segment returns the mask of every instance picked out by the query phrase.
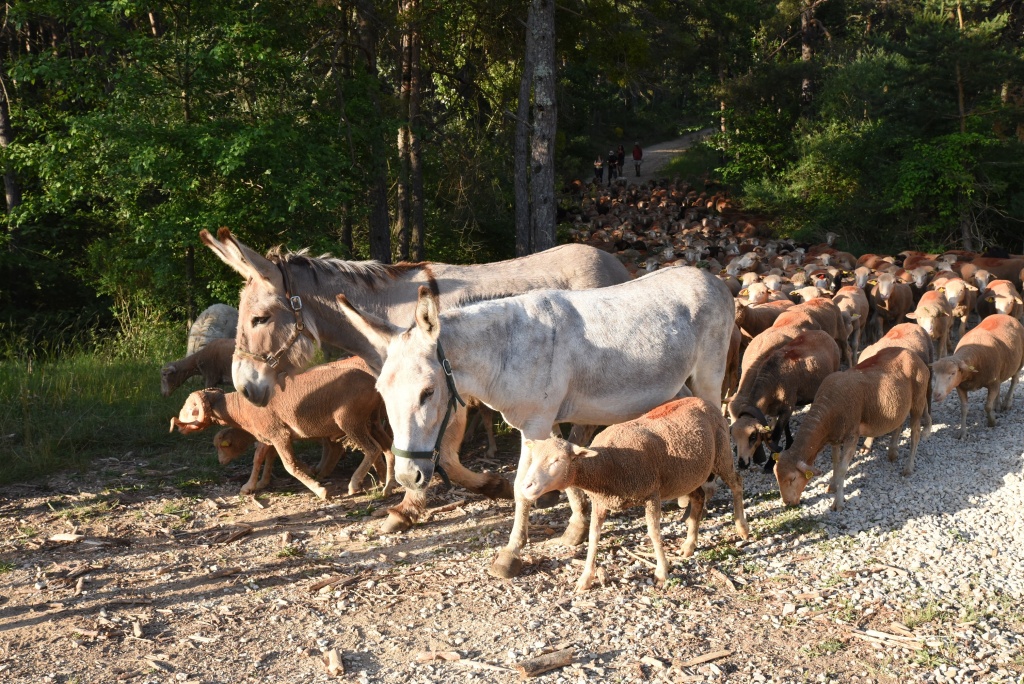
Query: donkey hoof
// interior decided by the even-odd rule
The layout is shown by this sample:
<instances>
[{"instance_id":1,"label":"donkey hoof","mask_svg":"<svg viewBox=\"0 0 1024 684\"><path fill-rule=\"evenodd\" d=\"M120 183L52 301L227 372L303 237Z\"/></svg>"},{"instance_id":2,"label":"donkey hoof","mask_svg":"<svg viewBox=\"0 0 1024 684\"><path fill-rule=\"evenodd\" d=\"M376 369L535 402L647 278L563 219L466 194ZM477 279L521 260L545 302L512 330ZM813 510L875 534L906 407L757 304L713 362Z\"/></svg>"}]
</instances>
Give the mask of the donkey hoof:
<instances>
[{"instance_id":1,"label":"donkey hoof","mask_svg":"<svg viewBox=\"0 0 1024 684\"><path fill-rule=\"evenodd\" d=\"M539 497L535 502L534 507L539 509L550 508L558 504L560 498L561 492L557 490L554 490Z\"/></svg>"},{"instance_id":2,"label":"donkey hoof","mask_svg":"<svg viewBox=\"0 0 1024 684\"><path fill-rule=\"evenodd\" d=\"M388 518L381 524L380 531L383 534L389 534L403 532L411 528L413 524L409 520L398 514L393 511L389 511Z\"/></svg>"},{"instance_id":3,"label":"donkey hoof","mask_svg":"<svg viewBox=\"0 0 1024 684\"><path fill-rule=\"evenodd\" d=\"M514 499L514 488L512 483L508 480L495 474L490 481L479 489L479 493L491 499Z\"/></svg>"},{"instance_id":4,"label":"donkey hoof","mask_svg":"<svg viewBox=\"0 0 1024 684\"><path fill-rule=\"evenodd\" d=\"M522 570L522 562L520 558L506 549L502 549L496 556L489 569L489 574L497 578L508 579L519 575Z\"/></svg>"}]
</instances>

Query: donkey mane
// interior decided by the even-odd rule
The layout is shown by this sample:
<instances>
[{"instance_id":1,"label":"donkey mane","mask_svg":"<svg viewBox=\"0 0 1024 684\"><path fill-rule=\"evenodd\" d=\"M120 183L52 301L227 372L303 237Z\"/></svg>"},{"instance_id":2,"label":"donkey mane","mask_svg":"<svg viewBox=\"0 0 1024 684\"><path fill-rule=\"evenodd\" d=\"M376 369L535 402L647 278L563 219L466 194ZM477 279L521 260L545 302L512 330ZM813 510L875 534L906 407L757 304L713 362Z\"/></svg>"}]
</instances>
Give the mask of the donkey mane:
<instances>
[{"instance_id":1,"label":"donkey mane","mask_svg":"<svg viewBox=\"0 0 1024 684\"><path fill-rule=\"evenodd\" d=\"M328 276L345 275L359 280L372 289L376 289L384 279L395 279L408 272L419 269L429 269L429 262L403 262L396 264L384 264L376 260L362 261L354 261L334 258L328 252L317 257L310 255L308 247L294 252L288 250L283 246L275 246L267 252L266 257L273 261L280 261L289 265L307 269L317 283L321 274Z\"/></svg>"}]
</instances>

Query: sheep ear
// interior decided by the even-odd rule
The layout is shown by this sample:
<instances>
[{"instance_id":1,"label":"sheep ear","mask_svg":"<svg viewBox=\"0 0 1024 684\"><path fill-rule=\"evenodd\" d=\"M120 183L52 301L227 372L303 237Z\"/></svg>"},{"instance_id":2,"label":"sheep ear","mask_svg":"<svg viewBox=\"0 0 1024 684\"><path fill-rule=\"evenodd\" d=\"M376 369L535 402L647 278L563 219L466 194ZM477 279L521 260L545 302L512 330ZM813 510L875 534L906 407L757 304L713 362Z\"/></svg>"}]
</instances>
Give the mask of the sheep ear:
<instances>
[{"instance_id":1,"label":"sheep ear","mask_svg":"<svg viewBox=\"0 0 1024 684\"><path fill-rule=\"evenodd\" d=\"M221 447L230 447L232 443L228 440L222 440L220 444Z\"/></svg>"},{"instance_id":2,"label":"sheep ear","mask_svg":"<svg viewBox=\"0 0 1024 684\"><path fill-rule=\"evenodd\" d=\"M208 247L225 263L248 280L262 281L276 288L283 288L283 282L279 271L273 263L255 251L241 243L232 235L228 229L222 227L215 238L206 230L200 231L200 240Z\"/></svg>"},{"instance_id":3,"label":"sheep ear","mask_svg":"<svg viewBox=\"0 0 1024 684\"><path fill-rule=\"evenodd\" d=\"M778 452L772 452L771 457L774 462L778 462L780 457L780 453Z\"/></svg>"},{"instance_id":4,"label":"sheep ear","mask_svg":"<svg viewBox=\"0 0 1024 684\"><path fill-rule=\"evenodd\" d=\"M905 314L906 318L910 319L911 320L916 320L917 317L915 312L909 312Z\"/></svg>"},{"instance_id":5,"label":"sheep ear","mask_svg":"<svg viewBox=\"0 0 1024 684\"><path fill-rule=\"evenodd\" d=\"M745 288L744 288L737 294L740 296L744 296L748 295L748 290Z\"/></svg>"},{"instance_id":6,"label":"sheep ear","mask_svg":"<svg viewBox=\"0 0 1024 684\"><path fill-rule=\"evenodd\" d=\"M867 281L867 284L871 285L875 285L877 284L877 280L872 279Z\"/></svg>"},{"instance_id":7,"label":"sheep ear","mask_svg":"<svg viewBox=\"0 0 1024 684\"><path fill-rule=\"evenodd\" d=\"M582 446L577 445L573 445L572 448L573 455L580 458L592 458L598 456L597 452Z\"/></svg>"},{"instance_id":8,"label":"sheep ear","mask_svg":"<svg viewBox=\"0 0 1024 684\"><path fill-rule=\"evenodd\" d=\"M994 296L989 296L985 298L985 301L989 303L993 303L995 300Z\"/></svg>"},{"instance_id":9,"label":"sheep ear","mask_svg":"<svg viewBox=\"0 0 1024 684\"><path fill-rule=\"evenodd\" d=\"M947 290L946 289L943 285L943 287L936 288L938 292L943 293Z\"/></svg>"},{"instance_id":10,"label":"sheep ear","mask_svg":"<svg viewBox=\"0 0 1024 684\"><path fill-rule=\"evenodd\" d=\"M858 313L854 313L852 314L851 315L851 320L855 320L860 318L862 316Z\"/></svg>"},{"instance_id":11,"label":"sheep ear","mask_svg":"<svg viewBox=\"0 0 1024 684\"><path fill-rule=\"evenodd\" d=\"M950 314L945 311L940 311L939 313L939 317L948 317L949 315Z\"/></svg>"},{"instance_id":12,"label":"sheep ear","mask_svg":"<svg viewBox=\"0 0 1024 684\"><path fill-rule=\"evenodd\" d=\"M387 348L393 338L403 331L387 321L366 313L361 312L351 305L344 294L338 294L336 298L340 312L353 328L365 339L366 343L361 349L351 349L366 362L374 373L379 374L387 355Z\"/></svg>"},{"instance_id":13,"label":"sheep ear","mask_svg":"<svg viewBox=\"0 0 1024 684\"><path fill-rule=\"evenodd\" d=\"M437 340L440 328L439 317L439 305L438 298L428 287L420 286L418 293L418 300L415 314L415 318L417 327L431 338Z\"/></svg>"}]
</instances>

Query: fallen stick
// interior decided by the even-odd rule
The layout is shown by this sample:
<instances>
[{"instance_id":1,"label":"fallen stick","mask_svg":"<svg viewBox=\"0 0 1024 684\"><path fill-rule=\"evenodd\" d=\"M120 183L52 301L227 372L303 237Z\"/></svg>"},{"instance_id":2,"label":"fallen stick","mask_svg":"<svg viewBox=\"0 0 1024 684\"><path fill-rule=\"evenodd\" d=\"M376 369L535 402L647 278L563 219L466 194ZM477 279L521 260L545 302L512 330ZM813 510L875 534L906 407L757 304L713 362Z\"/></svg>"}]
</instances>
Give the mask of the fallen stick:
<instances>
[{"instance_id":1,"label":"fallen stick","mask_svg":"<svg viewBox=\"0 0 1024 684\"><path fill-rule=\"evenodd\" d=\"M336 649L331 649L325 653L324 662L328 674L333 677L337 677L345 673L343 662L342 662Z\"/></svg>"},{"instance_id":2,"label":"fallen stick","mask_svg":"<svg viewBox=\"0 0 1024 684\"><path fill-rule=\"evenodd\" d=\"M212 572L207 575L207 579L215 579L237 574L243 571L241 567L230 567L229 568L225 568Z\"/></svg>"},{"instance_id":3,"label":"fallen stick","mask_svg":"<svg viewBox=\"0 0 1024 684\"><path fill-rule=\"evenodd\" d=\"M868 635L879 637L880 638L889 639L906 642L920 643L921 639L917 637L910 637L893 634L870 629L863 630Z\"/></svg>"},{"instance_id":4,"label":"fallen stick","mask_svg":"<svg viewBox=\"0 0 1024 684\"><path fill-rule=\"evenodd\" d=\"M626 554L635 559L645 564L649 567L653 569L657 569L657 564L629 550L624 547L620 547Z\"/></svg>"},{"instance_id":5,"label":"fallen stick","mask_svg":"<svg viewBox=\"0 0 1024 684\"><path fill-rule=\"evenodd\" d=\"M429 509L426 513L424 518L424 522L429 521L432 517L435 514L452 511L466 503L466 499L464 498L457 501L447 504Z\"/></svg>"},{"instance_id":6,"label":"fallen stick","mask_svg":"<svg viewBox=\"0 0 1024 684\"><path fill-rule=\"evenodd\" d=\"M737 587L731 578L726 574L716 568L711 568L711 574L722 582L733 592L737 591Z\"/></svg>"},{"instance_id":7,"label":"fallen stick","mask_svg":"<svg viewBox=\"0 0 1024 684\"><path fill-rule=\"evenodd\" d=\"M546 672L569 665L573 659L573 649L569 648L541 655L522 661L514 666L515 670L519 672L521 679L527 679L538 676Z\"/></svg>"},{"instance_id":8,"label":"fallen stick","mask_svg":"<svg viewBox=\"0 0 1024 684\"><path fill-rule=\"evenodd\" d=\"M251 533L252 533L254 528L250 526L243 526L231 533L219 543L226 544L236 541L242 537Z\"/></svg>"},{"instance_id":9,"label":"fallen stick","mask_svg":"<svg viewBox=\"0 0 1024 684\"><path fill-rule=\"evenodd\" d=\"M708 662L728 656L732 654L732 650L722 649L724 650L715 651L704 654L679 663L679 667L690 667Z\"/></svg>"}]
</instances>

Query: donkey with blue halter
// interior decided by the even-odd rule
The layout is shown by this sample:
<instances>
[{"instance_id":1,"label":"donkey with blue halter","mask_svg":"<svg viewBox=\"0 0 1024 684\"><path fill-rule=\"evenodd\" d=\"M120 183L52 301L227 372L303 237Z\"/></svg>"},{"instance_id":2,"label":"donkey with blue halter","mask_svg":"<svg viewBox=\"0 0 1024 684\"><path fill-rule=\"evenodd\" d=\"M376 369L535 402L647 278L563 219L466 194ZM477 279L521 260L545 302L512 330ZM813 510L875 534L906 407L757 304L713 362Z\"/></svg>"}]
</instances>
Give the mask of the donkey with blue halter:
<instances>
[{"instance_id":1,"label":"donkey with blue halter","mask_svg":"<svg viewBox=\"0 0 1024 684\"><path fill-rule=\"evenodd\" d=\"M265 405L282 375L297 372L310 362L321 343L360 356L376 373L385 359L343 312L337 298L340 293L360 309L393 324L409 324L416 309L418 288L425 287L437 295L442 310L466 303L514 295L534 289L575 289L598 288L629 281L629 271L612 255L584 245L564 245L526 257L484 265L454 265L431 263L385 265L377 262L359 262L273 250L265 257L235 239L227 229L219 230L216 238L206 231L199 233L203 243L247 281L240 294L236 350L232 368L234 387L254 404ZM493 497L512 498L511 484L497 474L478 474L460 464L458 450L465 425L465 409L460 406L453 413L439 460L453 481L475 492ZM387 532L407 528L424 511L419 498L407 496L382 526ZM294 475L300 464L284 462L286 469Z\"/></svg>"},{"instance_id":2,"label":"donkey with blue halter","mask_svg":"<svg viewBox=\"0 0 1024 684\"><path fill-rule=\"evenodd\" d=\"M361 329L385 360L376 385L384 399L394 436L394 446L415 457L396 460L396 478L421 493L434 473L433 454L443 436L438 434L458 391L502 412L505 421L522 432L523 440L515 488L516 514L510 541L492 564L491 573L505 578L519 573L521 550L526 543L530 505L521 494L521 479L530 461L524 441L546 439L557 422L604 426L630 420L669 400L692 394L719 404L733 322L733 299L727 287L718 278L696 268L667 268L628 283L595 290L573 291L541 291L442 311L431 290L421 287L412 328L391 324L340 301L352 325ZM573 514L562 541L580 544L587 529L582 495L568 491Z\"/></svg>"}]
</instances>

